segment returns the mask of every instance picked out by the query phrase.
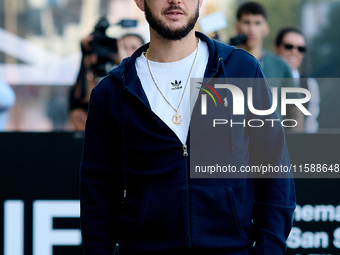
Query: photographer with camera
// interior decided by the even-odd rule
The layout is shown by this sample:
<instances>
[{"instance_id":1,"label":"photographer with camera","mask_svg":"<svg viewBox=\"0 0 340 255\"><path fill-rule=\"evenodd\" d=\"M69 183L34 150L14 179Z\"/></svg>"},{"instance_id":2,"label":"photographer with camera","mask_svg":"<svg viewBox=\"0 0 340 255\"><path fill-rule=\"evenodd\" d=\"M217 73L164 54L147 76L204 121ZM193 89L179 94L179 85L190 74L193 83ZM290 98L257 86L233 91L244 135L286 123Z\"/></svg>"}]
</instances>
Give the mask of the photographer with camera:
<instances>
[{"instance_id":1,"label":"photographer with camera","mask_svg":"<svg viewBox=\"0 0 340 255\"><path fill-rule=\"evenodd\" d=\"M84 131L87 115L88 106L91 92L94 87L98 82L102 78L115 66L119 64L124 58L128 57L137 49L144 44L143 38L137 34L125 34L118 40L115 38L111 38L106 35L106 30L110 25L106 18L102 17L96 25L94 32L89 35L81 41L82 57L80 68L76 82L70 92L70 118L72 123L77 131ZM136 26L136 22L133 20L122 20L118 25L125 27L132 27Z\"/></svg>"},{"instance_id":2,"label":"photographer with camera","mask_svg":"<svg viewBox=\"0 0 340 255\"><path fill-rule=\"evenodd\" d=\"M72 88L70 92L70 119L76 130L83 131L85 127L89 99L92 88L97 84L98 74L93 67L96 65L98 59L97 55L92 53L90 43L93 39L93 35L91 34L85 38L81 41L82 51L82 57L81 64L76 83Z\"/></svg>"}]
</instances>

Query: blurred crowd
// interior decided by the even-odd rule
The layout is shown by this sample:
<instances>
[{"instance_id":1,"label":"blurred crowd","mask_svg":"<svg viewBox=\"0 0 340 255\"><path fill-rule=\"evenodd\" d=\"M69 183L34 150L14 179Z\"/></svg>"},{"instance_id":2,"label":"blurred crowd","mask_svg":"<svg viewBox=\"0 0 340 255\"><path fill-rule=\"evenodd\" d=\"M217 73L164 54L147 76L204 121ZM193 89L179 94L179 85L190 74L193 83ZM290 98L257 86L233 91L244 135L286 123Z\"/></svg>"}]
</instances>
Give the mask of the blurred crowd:
<instances>
[{"instance_id":1,"label":"blurred crowd","mask_svg":"<svg viewBox=\"0 0 340 255\"><path fill-rule=\"evenodd\" d=\"M144 39L139 35L130 33L128 34L124 34L117 42L117 52L110 54L108 54L108 58L101 61L97 54L93 49L93 44L94 36L92 33L81 41L82 55L81 67L80 68L76 83L72 88L70 94L70 99L69 103L70 107L70 120L76 130L80 131L84 131L91 91L92 89L109 70L120 63L125 58L131 56L134 51L144 44ZM102 64L104 68L100 68ZM109 67L105 68L107 64Z\"/></svg>"},{"instance_id":2,"label":"blurred crowd","mask_svg":"<svg viewBox=\"0 0 340 255\"><path fill-rule=\"evenodd\" d=\"M301 66L308 48L304 34L299 28L285 26L279 31L273 44L273 52L263 49L264 38L270 34L270 26L267 19L267 13L264 7L256 2L244 2L237 8L235 29L237 33L235 46L246 50L258 60L266 77L268 78L270 86L278 88L280 99L280 87L299 87L308 89L311 93L311 100L304 105L312 115L305 117L297 107L289 107L286 116L280 116L281 104L279 99L278 108L279 116L289 119L296 119L300 123L304 123L304 128L300 129L301 132L316 133L319 127L318 116L320 112L320 89L316 80L308 77L301 71ZM109 43L112 50L108 53L107 51L101 52L101 47L106 47L104 42L99 42L94 32L81 40L82 57L77 79L69 90L69 97L60 101L57 94L51 93L47 107L50 116L54 113L60 104L69 105L61 109L68 109L68 120L60 121L59 127L56 123L52 124L62 130L73 130L84 131L88 105L92 89L109 70L119 64L124 58L128 57L145 42L142 36L138 34L128 33L105 43ZM15 105L15 95L12 88L4 81L0 81L0 131L5 131L11 107ZM290 98L300 98L301 95L292 93Z\"/></svg>"}]
</instances>

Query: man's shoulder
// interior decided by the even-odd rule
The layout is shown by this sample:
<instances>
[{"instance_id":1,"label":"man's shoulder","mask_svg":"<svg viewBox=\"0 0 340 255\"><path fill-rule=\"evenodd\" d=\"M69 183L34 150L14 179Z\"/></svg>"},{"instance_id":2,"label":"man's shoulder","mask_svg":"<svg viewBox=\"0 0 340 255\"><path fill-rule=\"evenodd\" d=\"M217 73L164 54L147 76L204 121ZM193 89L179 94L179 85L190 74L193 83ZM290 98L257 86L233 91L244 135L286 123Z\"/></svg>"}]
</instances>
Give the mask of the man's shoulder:
<instances>
[{"instance_id":1,"label":"man's shoulder","mask_svg":"<svg viewBox=\"0 0 340 255\"><path fill-rule=\"evenodd\" d=\"M248 52L242 49L236 48L230 55L230 57L234 58L233 60L241 63L245 63L253 65L257 65L258 62L256 58Z\"/></svg>"},{"instance_id":2,"label":"man's shoulder","mask_svg":"<svg viewBox=\"0 0 340 255\"><path fill-rule=\"evenodd\" d=\"M107 98L109 101L109 98L119 93L119 86L120 86L118 77L115 77L109 74L110 75L108 75L101 79L93 89L93 93L97 96L101 98Z\"/></svg>"},{"instance_id":3,"label":"man's shoulder","mask_svg":"<svg viewBox=\"0 0 340 255\"><path fill-rule=\"evenodd\" d=\"M280 57L274 54L267 51L265 51L264 60L263 59L264 71L265 75L269 78L292 78L292 76L290 68L286 62Z\"/></svg>"},{"instance_id":4,"label":"man's shoulder","mask_svg":"<svg viewBox=\"0 0 340 255\"><path fill-rule=\"evenodd\" d=\"M230 77L246 77L250 78L255 76L259 66L257 59L251 55L251 54L246 51L242 49L234 49L233 51L224 62L227 71L227 75Z\"/></svg>"},{"instance_id":5,"label":"man's shoulder","mask_svg":"<svg viewBox=\"0 0 340 255\"><path fill-rule=\"evenodd\" d=\"M227 54L226 54L224 59L227 59L242 63L247 62L253 64L257 64L257 61L255 57L248 52L240 48L236 48L233 46L217 41L215 41L218 50L218 54L221 54L223 57L223 53L229 53Z\"/></svg>"},{"instance_id":6,"label":"man's shoulder","mask_svg":"<svg viewBox=\"0 0 340 255\"><path fill-rule=\"evenodd\" d=\"M280 57L268 51L265 51L264 60L266 62L280 66L287 66L287 65L284 60Z\"/></svg>"},{"instance_id":7,"label":"man's shoulder","mask_svg":"<svg viewBox=\"0 0 340 255\"><path fill-rule=\"evenodd\" d=\"M224 60L225 64L242 65L247 65L247 64L255 66L257 65L257 60L250 54L246 51L216 40L209 38L205 35L201 33L197 32L196 31L196 35L202 40L207 43L209 50L209 54L213 54L214 56L210 58L210 65L214 65L220 60Z\"/></svg>"},{"instance_id":8,"label":"man's shoulder","mask_svg":"<svg viewBox=\"0 0 340 255\"><path fill-rule=\"evenodd\" d=\"M94 88L93 90L97 93L99 94L111 92L113 90L117 90L120 83L120 79L123 79L124 75L124 70L125 64L128 59L129 58L125 58L120 65L114 68L110 71L108 75L101 79Z\"/></svg>"},{"instance_id":9,"label":"man's shoulder","mask_svg":"<svg viewBox=\"0 0 340 255\"><path fill-rule=\"evenodd\" d=\"M267 51L265 51L265 55L264 60L265 64L272 67L280 69L280 68L284 68L285 69L290 70L290 69L287 63L279 56Z\"/></svg>"}]
</instances>

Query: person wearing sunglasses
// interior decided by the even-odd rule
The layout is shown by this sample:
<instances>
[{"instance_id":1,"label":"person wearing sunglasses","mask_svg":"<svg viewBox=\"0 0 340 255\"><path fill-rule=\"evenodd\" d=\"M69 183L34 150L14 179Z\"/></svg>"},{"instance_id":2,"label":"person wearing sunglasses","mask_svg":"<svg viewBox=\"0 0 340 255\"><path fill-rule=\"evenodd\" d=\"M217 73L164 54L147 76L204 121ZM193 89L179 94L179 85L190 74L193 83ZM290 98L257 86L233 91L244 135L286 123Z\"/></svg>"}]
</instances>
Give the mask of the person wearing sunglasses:
<instances>
[{"instance_id":1,"label":"person wearing sunglasses","mask_svg":"<svg viewBox=\"0 0 340 255\"><path fill-rule=\"evenodd\" d=\"M305 132L310 133L317 133L319 124L317 118L319 114L320 110L320 93L318 84L316 80L311 78L306 79L302 74L301 76L299 71L307 49L306 44L306 40L302 32L298 28L292 27L283 27L278 33L276 38L274 46L276 54L283 58L291 68L293 76L297 85L303 88L308 89L311 93L311 100L308 102L306 107L312 115L305 118Z\"/></svg>"}]
</instances>

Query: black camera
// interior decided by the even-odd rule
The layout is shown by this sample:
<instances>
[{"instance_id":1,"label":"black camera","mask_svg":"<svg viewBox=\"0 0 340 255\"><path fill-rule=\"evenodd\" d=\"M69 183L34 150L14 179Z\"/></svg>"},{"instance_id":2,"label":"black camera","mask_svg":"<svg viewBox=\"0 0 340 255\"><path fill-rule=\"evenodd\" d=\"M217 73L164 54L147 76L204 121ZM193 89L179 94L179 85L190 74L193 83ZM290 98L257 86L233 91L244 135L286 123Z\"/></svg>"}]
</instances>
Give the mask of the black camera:
<instances>
[{"instance_id":1,"label":"black camera","mask_svg":"<svg viewBox=\"0 0 340 255\"><path fill-rule=\"evenodd\" d=\"M240 34L230 39L229 44L235 46L239 45L246 44L247 40L247 36L244 34Z\"/></svg>"},{"instance_id":2,"label":"black camera","mask_svg":"<svg viewBox=\"0 0 340 255\"><path fill-rule=\"evenodd\" d=\"M99 77L105 76L112 68L114 64L118 64L120 63L115 63L114 58L114 54L118 52L117 39L115 38L111 38L106 35L106 31L110 24L106 18L102 17L95 26L94 32L92 34L94 39L90 43L91 49L92 47L91 53L96 54L98 58L97 59L97 63L92 66L93 71L96 72ZM121 20L117 25L127 28L128 27L137 27L137 20Z\"/></svg>"}]
</instances>

